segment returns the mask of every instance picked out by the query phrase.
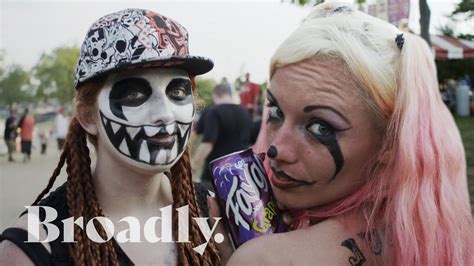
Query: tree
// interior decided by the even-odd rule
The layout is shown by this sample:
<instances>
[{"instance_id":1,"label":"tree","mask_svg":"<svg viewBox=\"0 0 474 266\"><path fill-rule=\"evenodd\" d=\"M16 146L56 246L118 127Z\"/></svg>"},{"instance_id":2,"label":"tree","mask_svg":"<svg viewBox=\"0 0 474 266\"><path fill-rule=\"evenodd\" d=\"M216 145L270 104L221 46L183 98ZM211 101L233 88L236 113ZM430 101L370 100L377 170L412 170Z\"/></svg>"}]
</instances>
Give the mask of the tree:
<instances>
[{"instance_id":1,"label":"tree","mask_svg":"<svg viewBox=\"0 0 474 266\"><path fill-rule=\"evenodd\" d=\"M213 89L216 84L216 81L212 79L205 79L197 77L196 80L197 94L198 96L196 100L196 104L198 108L199 109L203 108L208 105L212 104L212 93Z\"/></svg>"},{"instance_id":2,"label":"tree","mask_svg":"<svg viewBox=\"0 0 474 266\"><path fill-rule=\"evenodd\" d=\"M465 15L467 19L471 19L474 18L474 1L470 0L462 0L458 5L454 11L453 10L452 16L461 15Z\"/></svg>"},{"instance_id":3,"label":"tree","mask_svg":"<svg viewBox=\"0 0 474 266\"><path fill-rule=\"evenodd\" d=\"M310 5L314 6L315 5L325 2L325 0L288 0L290 1L281 0L282 4L284 2L289 2L293 4L297 4L301 6ZM367 1L365 0L355 0L355 3L359 5L359 7L360 7Z\"/></svg>"},{"instance_id":4,"label":"tree","mask_svg":"<svg viewBox=\"0 0 474 266\"><path fill-rule=\"evenodd\" d=\"M425 39L429 46L431 46L430 34L429 31L430 23L431 13L427 0L419 0L419 4L420 18L419 23L420 21L420 36L424 39Z\"/></svg>"},{"instance_id":5,"label":"tree","mask_svg":"<svg viewBox=\"0 0 474 266\"><path fill-rule=\"evenodd\" d=\"M5 67L3 65L3 61L2 61L0 81L0 105L10 105L21 102L33 100L32 93L31 91L28 91L29 86L30 76L28 72L24 70L21 66L16 64Z\"/></svg>"},{"instance_id":6,"label":"tree","mask_svg":"<svg viewBox=\"0 0 474 266\"><path fill-rule=\"evenodd\" d=\"M4 70L5 65L4 67L4 60L5 50L1 49L0 50L0 80L3 76Z\"/></svg>"},{"instance_id":7,"label":"tree","mask_svg":"<svg viewBox=\"0 0 474 266\"><path fill-rule=\"evenodd\" d=\"M291 0L288 2L291 2L293 4L297 4L302 6L307 5L314 5L324 2L324 0ZM284 2L284 0L281 0L281 2Z\"/></svg>"},{"instance_id":8,"label":"tree","mask_svg":"<svg viewBox=\"0 0 474 266\"><path fill-rule=\"evenodd\" d=\"M447 16L450 20L446 25L441 26L438 30L440 30L443 35L463 39L470 40L474 40L474 34L464 33L455 34L456 30L456 22L463 21L471 21L474 17L474 1L470 0L462 0L451 14Z\"/></svg>"},{"instance_id":9,"label":"tree","mask_svg":"<svg viewBox=\"0 0 474 266\"><path fill-rule=\"evenodd\" d=\"M79 48L75 46L65 46L54 49L52 52L42 55L33 72L35 79L39 80L39 84L36 90L36 96L38 99L45 100L49 98L56 98L62 103L67 103L72 101L74 96L74 85L75 69L79 56Z\"/></svg>"}]
</instances>

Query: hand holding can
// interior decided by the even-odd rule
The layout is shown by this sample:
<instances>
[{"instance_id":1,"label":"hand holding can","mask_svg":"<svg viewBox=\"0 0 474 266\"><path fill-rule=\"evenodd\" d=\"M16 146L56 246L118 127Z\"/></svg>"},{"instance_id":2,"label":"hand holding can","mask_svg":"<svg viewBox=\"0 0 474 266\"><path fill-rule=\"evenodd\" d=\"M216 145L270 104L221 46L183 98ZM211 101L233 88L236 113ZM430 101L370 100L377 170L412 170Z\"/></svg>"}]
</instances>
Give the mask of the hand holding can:
<instances>
[{"instance_id":1,"label":"hand holding can","mask_svg":"<svg viewBox=\"0 0 474 266\"><path fill-rule=\"evenodd\" d=\"M221 212L225 214L233 243L235 248L247 241L255 237L286 231L281 215L279 211L260 157L253 153L252 149L248 149L243 151L233 153L217 159L210 163L211 172L213 176L213 185L216 192Z\"/></svg>"}]
</instances>

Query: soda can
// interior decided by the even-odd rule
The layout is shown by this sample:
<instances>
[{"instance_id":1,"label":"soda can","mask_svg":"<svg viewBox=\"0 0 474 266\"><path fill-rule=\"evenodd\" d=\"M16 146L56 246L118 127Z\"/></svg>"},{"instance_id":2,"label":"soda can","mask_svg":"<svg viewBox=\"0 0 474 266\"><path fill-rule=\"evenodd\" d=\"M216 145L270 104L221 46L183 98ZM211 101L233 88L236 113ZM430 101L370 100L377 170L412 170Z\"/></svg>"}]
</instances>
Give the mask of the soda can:
<instances>
[{"instance_id":1,"label":"soda can","mask_svg":"<svg viewBox=\"0 0 474 266\"><path fill-rule=\"evenodd\" d=\"M213 178L212 184L215 190L221 213L225 213L229 231L235 249L245 242L255 237L280 232L285 232L286 230L275 199L272 192L271 187L264 169L261 157L253 152L252 148L245 150L229 154L214 160L210 162L210 167Z\"/></svg>"}]
</instances>

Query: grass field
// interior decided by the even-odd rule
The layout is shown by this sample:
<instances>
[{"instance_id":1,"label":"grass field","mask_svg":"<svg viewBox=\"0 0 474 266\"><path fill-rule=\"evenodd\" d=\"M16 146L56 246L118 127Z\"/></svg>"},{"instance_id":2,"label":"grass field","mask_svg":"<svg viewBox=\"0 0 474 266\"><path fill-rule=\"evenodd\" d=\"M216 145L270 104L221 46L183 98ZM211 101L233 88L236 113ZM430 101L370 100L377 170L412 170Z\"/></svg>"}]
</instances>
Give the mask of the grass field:
<instances>
[{"instance_id":1,"label":"grass field","mask_svg":"<svg viewBox=\"0 0 474 266\"><path fill-rule=\"evenodd\" d=\"M474 214L474 117L470 116L472 117L467 117L463 118L459 117L455 117L456 122L460 131L462 137L466 155L467 168L469 188L470 193L471 207Z\"/></svg>"}]
</instances>

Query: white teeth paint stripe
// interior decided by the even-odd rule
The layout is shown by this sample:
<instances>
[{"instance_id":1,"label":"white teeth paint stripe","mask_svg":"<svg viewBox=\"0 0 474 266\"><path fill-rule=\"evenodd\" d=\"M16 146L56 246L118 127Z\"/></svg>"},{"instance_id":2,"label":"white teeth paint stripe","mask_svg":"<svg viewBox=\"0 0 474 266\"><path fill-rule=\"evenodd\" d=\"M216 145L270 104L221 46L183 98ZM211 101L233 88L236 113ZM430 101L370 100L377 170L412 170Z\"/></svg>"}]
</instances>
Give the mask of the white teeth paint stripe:
<instances>
[{"instance_id":1,"label":"white teeth paint stripe","mask_svg":"<svg viewBox=\"0 0 474 266\"><path fill-rule=\"evenodd\" d=\"M115 135L121 127L119 124L112 122L111 121L111 125L114 133Z\"/></svg>"},{"instance_id":2,"label":"white teeth paint stripe","mask_svg":"<svg viewBox=\"0 0 474 266\"><path fill-rule=\"evenodd\" d=\"M151 137L155 135L159 132L160 128L158 127L144 126L145 132L148 137Z\"/></svg>"},{"instance_id":3,"label":"white teeth paint stripe","mask_svg":"<svg viewBox=\"0 0 474 266\"><path fill-rule=\"evenodd\" d=\"M177 151L178 145L175 141L175 143L172 148L170 156L170 158L168 159L168 163L171 163L177 156Z\"/></svg>"},{"instance_id":4,"label":"white teeth paint stripe","mask_svg":"<svg viewBox=\"0 0 474 266\"><path fill-rule=\"evenodd\" d=\"M139 127L126 127L126 129L131 139L133 140L138 132L139 132L141 128Z\"/></svg>"},{"instance_id":5,"label":"white teeth paint stripe","mask_svg":"<svg viewBox=\"0 0 474 266\"><path fill-rule=\"evenodd\" d=\"M166 153L165 149L160 149L157 156L156 161L156 163L162 165L166 163Z\"/></svg>"},{"instance_id":6,"label":"white teeth paint stripe","mask_svg":"<svg viewBox=\"0 0 474 266\"><path fill-rule=\"evenodd\" d=\"M104 117L102 117L103 123L105 126L107 123L107 119Z\"/></svg>"},{"instance_id":7,"label":"white teeth paint stripe","mask_svg":"<svg viewBox=\"0 0 474 266\"><path fill-rule=\"evenodd\" d=\"M176 124L171 124L166 126L166 130L169 135L172 135L174 131L175 125Z\"/></svg>"},{"instance_id":8,"label":"white teeth paint stripe","mask_svg":"<svg viewBox=\"0 0 474 266\"><path fill-rule=\"evenodd\" d=\"M139 155L139 160L142 161L147 162L145 163L150 163L150 155L146 141L142 141L140 148Z\"/></svg>"},{"instance_id":9,"label":"white teeth paint stripe","mask_svg":"<svg viewBox=\"0 0 474 266\"><path fill-rule=\"evenodd\" d=\"M121 151L128 156L130 156L130 153L125 139L123 139L119 147L120 151Z\"/></svg>"},{"instance_id":10,"label":"white teeth paint stripe","mask_svg":"<svg viewBox=\"0 0 474 266\"><path fill-rule=\"evenodd\" d=\"M178 124L180 133L180 136L183 137L185 133L188 128L188 125L184 125Z\"/></svg>"}]
</instances>

